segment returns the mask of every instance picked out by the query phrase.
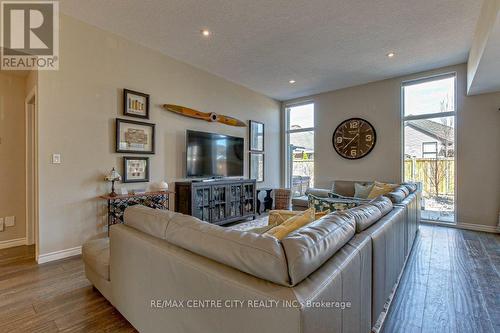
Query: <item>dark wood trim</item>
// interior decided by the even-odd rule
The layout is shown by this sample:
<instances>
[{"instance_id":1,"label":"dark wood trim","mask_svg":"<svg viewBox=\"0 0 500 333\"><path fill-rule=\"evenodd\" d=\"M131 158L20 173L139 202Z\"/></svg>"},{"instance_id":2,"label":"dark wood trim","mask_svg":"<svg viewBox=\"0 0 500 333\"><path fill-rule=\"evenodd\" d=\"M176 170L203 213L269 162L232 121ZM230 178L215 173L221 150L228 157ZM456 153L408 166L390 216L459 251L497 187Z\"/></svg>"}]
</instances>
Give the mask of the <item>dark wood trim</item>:
<instances>
[{"instance_id":1,"label":"dark wood trim","mask_svg":"<svg viewBox=\"0 0 500 333\"><path fill-rule=\"evenodd\" d=\"M143 93L127 89L123 89L123 115L131 117L133 117L145 119L149 119L150 117L150 95L148 94ZM146 115L143 116L141 115L134 114L128 113L127 102L127 95L130 94L141 96L146 98Z\"/></svg>"},{"instance_id":2,"label":"dark wood trim","mask_svg":"<svg viewBox=\"0 0 500 333\"><path fill-rule=\"evenodd\" d=\"M119 118L116 118L115 129L115 134L116 138L115 145L116 143L115 150L118 153L124 153L147 154L155 154L155 124L151 123L142 122ZM120 137L119 132L121 122L122 123L134 124L138 125L147 126L151 127L152 131L152 139L151 137L152 142L151 146L152 150L150 151L123 150L119 148L120 141Z\"/></svg>"},{"instance_id":3,"label":"dark wood trim","mask_svg":"<svg viewBox=\"0 0 500 333\"><path fill-rule=\"evenodd\" d=\"M123 183L134 183L149 182L150 180L150 162L149 157L142 157L128 156L124 156L123 159ZM127 161L131 161L129 160L145 160L146 162L146 178L137 180L129 180L127 177Z\"/></svg>"}]
</instances>

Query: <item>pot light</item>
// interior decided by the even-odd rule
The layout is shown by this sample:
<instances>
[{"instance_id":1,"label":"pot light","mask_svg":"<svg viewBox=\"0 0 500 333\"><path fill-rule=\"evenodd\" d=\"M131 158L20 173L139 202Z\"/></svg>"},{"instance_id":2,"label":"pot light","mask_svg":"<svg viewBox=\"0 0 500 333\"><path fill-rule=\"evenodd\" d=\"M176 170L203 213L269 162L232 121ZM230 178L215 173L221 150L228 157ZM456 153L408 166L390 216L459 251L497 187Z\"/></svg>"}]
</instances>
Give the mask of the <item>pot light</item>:
<instances>
[{"instance_id":1,"label":"pot light","mask_svg":"<svg viewBox=\"0 0 500 333\"><path fill-rule=\"evenodd\" d=\"M289 80L289 83L292 84L296 83L296 81L294 80Z\"/></svg>"},{"instance_id":2,"label":"pot light","mask_svg":"<svg viewBox=\"0 0 500 333\"><path fill-rule=\"evenodd\" d=\"M203 29L202 31L201 29L201 34L205 37L209 37L211 34L211 32L207 29Z\"/></svg>"},{"instance_id":3,"label":"pot light","mask_svg":"<svg viewBox=\"0 0 500 333\"><path fill-rule=\"evenodd\" d=\"M388 58L393 58L395 55L395 53L393 52L389 52L387 55Z\"/></svg>"}]
</instances>

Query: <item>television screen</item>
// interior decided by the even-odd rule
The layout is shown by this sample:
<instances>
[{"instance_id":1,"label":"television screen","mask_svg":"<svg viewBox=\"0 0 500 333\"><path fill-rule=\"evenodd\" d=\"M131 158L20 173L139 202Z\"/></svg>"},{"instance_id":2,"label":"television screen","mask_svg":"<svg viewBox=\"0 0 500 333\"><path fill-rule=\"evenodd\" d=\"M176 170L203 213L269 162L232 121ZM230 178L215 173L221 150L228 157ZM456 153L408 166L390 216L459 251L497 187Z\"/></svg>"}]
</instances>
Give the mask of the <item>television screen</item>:
<instances>
[{"instance_id":1,"label":"television screen","mask_svg":"<svg viewBox=\"0 0 500 333\"><path fill-rule=\"evenodd\" d=\"M224 135L187 130L187 177L226 177L243 176L244 170L244 139L239 137L235 137Z\"/></svg>"}]
</instances>

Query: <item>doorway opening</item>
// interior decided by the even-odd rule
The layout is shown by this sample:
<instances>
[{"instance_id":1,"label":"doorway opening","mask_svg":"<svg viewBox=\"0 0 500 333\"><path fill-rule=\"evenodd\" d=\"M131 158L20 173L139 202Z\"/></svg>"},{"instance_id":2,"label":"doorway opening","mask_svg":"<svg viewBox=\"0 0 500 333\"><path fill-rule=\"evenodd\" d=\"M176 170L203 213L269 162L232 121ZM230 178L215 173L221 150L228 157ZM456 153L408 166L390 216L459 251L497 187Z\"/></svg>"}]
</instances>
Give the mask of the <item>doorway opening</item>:
<instances>
[{"instance_id":1,"label":"doorway opening","mask_svg":"<svg viewBox=\"0 0 500 333\"><path fill-rule=\"evenodd\" d=\"M37 101L36 88L35 86L27 96L25 102L26 124L25 122L26 140L26 211L26 245L35 245L35 257L38 258L38 172L38 166L37 159L38 155L37 134Z\"/></svg>"}]
</instances>

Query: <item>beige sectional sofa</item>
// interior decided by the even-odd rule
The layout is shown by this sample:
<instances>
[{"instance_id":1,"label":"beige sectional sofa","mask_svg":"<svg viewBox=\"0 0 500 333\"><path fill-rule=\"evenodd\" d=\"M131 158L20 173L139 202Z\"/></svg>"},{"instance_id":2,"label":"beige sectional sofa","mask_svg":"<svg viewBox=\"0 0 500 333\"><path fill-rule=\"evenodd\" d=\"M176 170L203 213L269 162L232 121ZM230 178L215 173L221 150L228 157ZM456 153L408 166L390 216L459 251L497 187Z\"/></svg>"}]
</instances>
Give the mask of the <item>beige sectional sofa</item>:
<instances>
[{"instance_id":1,"label":"beige sectional sofa","mask_svg":"<svg viewBox=\"0 0 500 333\"><path fill-rule=\"evenodd\" d=\"M408 241L414 238L406 236L408 220L405 207L394 207L388 198L381 197L372 202L348 211L332 213L293 232L280 241L271 236L233 230L209 224L190 216L167 211L154 210L141 206L129 207L125 213L125 224L111 226L109 261L91 258L101 247L90 242L84 245L83 254L87 276L98 290L141 332L301 332L369 332L376 324L403 268L407 255Z\"/></svg>"}]
</instances>

